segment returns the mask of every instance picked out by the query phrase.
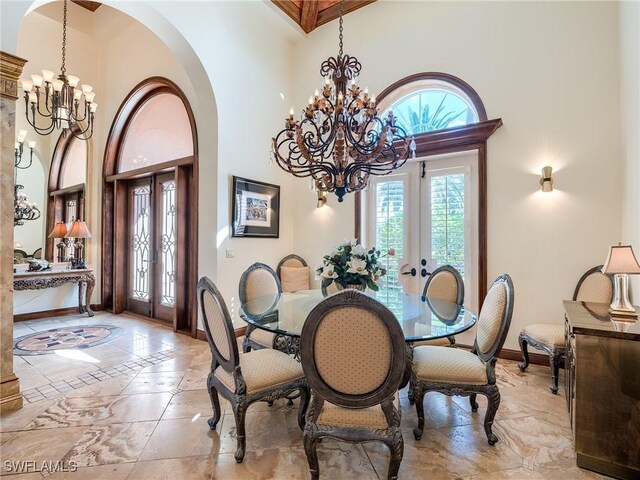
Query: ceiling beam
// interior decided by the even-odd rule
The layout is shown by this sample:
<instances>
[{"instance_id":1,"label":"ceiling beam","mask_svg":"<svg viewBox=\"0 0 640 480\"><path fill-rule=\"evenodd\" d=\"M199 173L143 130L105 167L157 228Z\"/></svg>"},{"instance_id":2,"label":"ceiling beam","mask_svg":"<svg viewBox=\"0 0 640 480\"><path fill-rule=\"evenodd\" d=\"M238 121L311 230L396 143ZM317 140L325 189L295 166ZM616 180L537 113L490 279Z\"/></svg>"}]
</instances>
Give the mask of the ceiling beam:
<instances>
[{"instance_id":1,"label":"ceiling beam","mask_svg":"<svg viewBox=\"0 0 640 480\"><path fill-rule=\"evenodd\" d=\"M316 28L331 21L340 17L340 1L330 7L322 10L318 13L317 21L315 26ZM343 15L345 15L376 1L377 0L345 0L343 7Z\"/></svg>"},{"instance_id":2,"label":"ceiling beam","mask_svg":"<svg viewBox=\"0 0 640 480\"><path fill-rule=\"evenodd\" d=\"M307 0L303 0L302 4L300 24L305 33L309 33L315 29L318 16L319 8L319 2Z\"/></svg>"},{"instance_id":3,"label":"ceiling beam","mask_svg":"<svg viewBox=\"0 0 640 480\"><path fill-rule=\"evenodd\" d=\"M95 12L101 5L101 3L93 1L83 0L72 0L73 3L75 3L80 6L93 12Z\"/></svg>"},{"instance_id":4,"label":"ceiling beam","mask_svg":"<svg viewBox=\"0 0 640 480\"><path fill-rule=\"evenodd\" d=\"M273 5L274 4L281 10L285 13L293 20L299 25L301 21L301 10L293 1L289 0L272 0Z\"/></svg>"}]
</instances>

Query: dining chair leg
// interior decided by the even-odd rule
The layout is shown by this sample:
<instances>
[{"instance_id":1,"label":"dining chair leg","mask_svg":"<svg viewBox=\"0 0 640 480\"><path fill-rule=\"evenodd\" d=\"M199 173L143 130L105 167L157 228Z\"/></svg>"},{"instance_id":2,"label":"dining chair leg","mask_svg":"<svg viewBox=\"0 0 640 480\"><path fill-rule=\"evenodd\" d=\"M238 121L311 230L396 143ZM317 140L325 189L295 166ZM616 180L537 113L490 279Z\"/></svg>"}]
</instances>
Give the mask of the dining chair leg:
<instances>
[{"instance_id":1,"label":"dining chair leg","mask_svg":"<svg viewBox=\"0 0 640 480\"><path fill-rule=\"evenodd\" d=\"M484 427L487 437L489 445L494 445L498 440L497 436L492 431L492 425L500 403L500 394L497 385L490 385L487 390L488 405L486 415L485 413Z\"/></svg>"},{"instance_id":2,"label":"dining chair leg","mask_svg":"<svg viewBox=\"0 0 640 480\"><path fill-rule=\"evenodd\" d=\"M237 463L241 463L244 457L246 448L245 423L245 418L247 405L239 402L233 407L236 426L237 445L237 449L234 456Z\"/></svg>"},{"instance_id":3,"label":"dining chair leg","mask_svg":"<svg viewBox=\"0 0 640 480\"><path fill-rule=\"evenodd\" d=\"M216 426L219 421L221 417L221 412L218 392L209 380L208 385L209 394L212 405L212 409L214 414L208 421L210 429L215 430Z\"/></svg>"},{"instance_id":4,"label":"dining chair leg","mask_svg":"<svg viewBox=\"0 0 640 480\"><path fill-rule=\"evenodd\" d=\"M469 398L470 402L470 407L471 405L472 412L477 412L479 406L476 400L477 396L474 392L473 394L471 394Z\"/></svg>"},{"instance_id":5,"label":"dining chair leg","mask_svg":"<svg viewBox=\"0 0 640 480\"><path fill-rule=\"evenodd\" d=\"M423 434L424 424L424 397L425 393L423 389L419 383L414 386L414 398L418 420L418 426L413 430L414 436L416 440L420 440Z\"/></svg>"},{"instance_id":6,"label":"dining chair leg","mask_svg":"<svg viewBox=\"0 0 640 480\"><path fill-rule=\"evenodd\" d=\"M307 409L310 397L309 387L304 387L300 388L300 403L298 411L298 424L300 429L304 430L306 414Z\"/></svg>"},{"instance_id":7,"label":"dining chair leg","mask_svg":"<svg viewBox=\"0 0 640 480\"><path fill-rule=\"evenodd\" d=\"M308 434L305 431L304 440L304 447L308 462L311 476L312 480L319 480L319 465L317 453L316 448L316 444L318 440L312 434Z\"/></svg>"},{"instance_id":8,"label":"dining chair leg","mask_svg":"<svg viewBox=\"0 0 640 480\"><path fill-rule=\"evenodd\" d=\"M403 457L404 445L402 434L399 428L398 428L393 436L392 441L386 443L390 451L390 457L388 469L388 480L397 480L402 458Z\"/></svg>"}]
</instances>

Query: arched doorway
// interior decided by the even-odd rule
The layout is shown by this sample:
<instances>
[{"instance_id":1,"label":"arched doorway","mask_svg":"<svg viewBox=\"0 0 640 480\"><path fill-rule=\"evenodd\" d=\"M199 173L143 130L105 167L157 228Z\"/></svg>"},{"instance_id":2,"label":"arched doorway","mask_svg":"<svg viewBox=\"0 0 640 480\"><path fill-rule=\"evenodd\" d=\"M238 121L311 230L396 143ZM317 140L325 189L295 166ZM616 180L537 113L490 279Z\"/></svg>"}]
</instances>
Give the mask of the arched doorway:
<instances>
[{"instance_id":1,"label":"arched doorway","mask_svg":"<svg viewBox=\"0 0 640 480\"><path fill-rule=\"evenodd\" d=\"M103 305L117 313L130 311L170 324L177 331L186 331L195 336L196 322L197 233L197 169L197 132L192 110L182 90L169 79L154 76L142 82L131 91L118 110L107 141L103 170L103 264L102 291Z\"/></svg>"},{"instance_id":2,"label":"arched doorway","mask_svg":"<svg viewBox=\"0 0 640 480\"><path fill-rule=\"evenodd\" d=\"M85 220L85 205L87 174L87 154L88 146L87 141L81 140L70 134L65 136L60 135L56 144L52 158L47 187L47 219L46 232L51 232L57 222L63 222L70 226L74 220ZM51 261L65 261L75 255L75 242L68 242L62 251L54 252L54 244L64 239L46 238L45 258ZM85 239L76 239L84 245Z\"/></svg>"}]
</instances>

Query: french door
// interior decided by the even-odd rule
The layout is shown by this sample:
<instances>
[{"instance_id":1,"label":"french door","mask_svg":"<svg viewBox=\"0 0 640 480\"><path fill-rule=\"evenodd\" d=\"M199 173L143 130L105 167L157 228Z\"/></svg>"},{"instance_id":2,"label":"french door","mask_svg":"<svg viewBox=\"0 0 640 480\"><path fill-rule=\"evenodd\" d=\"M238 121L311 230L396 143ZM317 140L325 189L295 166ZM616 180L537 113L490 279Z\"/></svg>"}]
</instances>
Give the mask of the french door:
<instances>
[{"instance_id":1,"label":"french door","mask_svg":"<svg viewBox=\"0 0 640 480\"><path fill-rule=\"evenodd\" d=\"M409 162L392 174L371 179L366 198L365 225L367 234L366 243L377 246L383 252L393 247L396 256L383 256L383 262L388 271L383 279L381 291L388 295L396 292L421 293L429 274L436 268L446 264L451 265L460 271L465 283L465 304L477 308L478 253L477 248L478 223L477 194L477 157L475 151L469 153L438 156L416 162Z\"/></svg>"},{"instance_id":2,"label":"french door","mask_svg":"<svg viewBox=\"0 0 640 480\"><path fill-rule=\"evenodd\" d=\"M130 182L128 189L128 199L129 207L128 220L129 244L127 261L128 265L127 310L172 324L175 316L176 244L177 239L176 222L176 202L177 196L175 175L170 173L155 175Z\"/></svg>"}]
</instances>

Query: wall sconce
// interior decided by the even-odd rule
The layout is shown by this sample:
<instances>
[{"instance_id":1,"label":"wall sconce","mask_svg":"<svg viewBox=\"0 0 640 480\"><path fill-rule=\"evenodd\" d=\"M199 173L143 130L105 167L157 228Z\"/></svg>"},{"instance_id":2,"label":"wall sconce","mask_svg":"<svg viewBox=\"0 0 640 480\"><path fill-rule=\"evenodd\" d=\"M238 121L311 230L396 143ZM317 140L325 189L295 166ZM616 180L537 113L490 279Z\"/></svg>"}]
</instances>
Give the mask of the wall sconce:
<instances>
[{"instance_id":1,"label":"wall sconce","mask_svg":"<svg viewBox=\"0 0 640 480\"><path fill-rule=\"evenodd\" d=\"M327 202L327 197L326 197L324 192L317 190L317 201L316 208L320 208L324 206Z\"/></svg>"},{"instance_id":2,"label":"wall sconce","mask_svg":"<svg viewBox=\"0 0 640 480\"><path fill-rule=\"evenodd\" d=\"M543 192L549 192L553 191L552 166L546 166L542 168L542 176L540 180L540 184Z\"/></svg>"}]
</instances>

